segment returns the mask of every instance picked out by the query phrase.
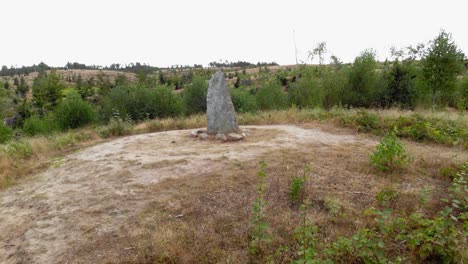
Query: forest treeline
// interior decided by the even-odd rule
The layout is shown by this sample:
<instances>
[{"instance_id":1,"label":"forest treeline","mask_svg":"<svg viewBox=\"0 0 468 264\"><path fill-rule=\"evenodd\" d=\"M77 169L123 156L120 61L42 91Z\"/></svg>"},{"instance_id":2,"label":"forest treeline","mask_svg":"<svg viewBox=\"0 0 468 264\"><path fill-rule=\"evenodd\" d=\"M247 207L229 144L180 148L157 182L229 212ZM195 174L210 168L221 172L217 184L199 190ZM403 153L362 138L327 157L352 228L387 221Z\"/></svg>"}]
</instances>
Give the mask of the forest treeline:
<instances>
[{"instance_id":1,"label":"forest treeline","mask_svg":"<svg viewBox=\"0 0 468 264\"><path fill-rule=\"evenodd\" d=\"M53 67L48 65L41 61L39 64L30 66L24 66L20 67L3 65L0 70L0 76L28 75L34 72L41 72L49 70L104 70L126 72L139 73L143 71L150 72L159 70L178 69L200 69L204 66L200 64L188 65L174 65L170 67L158 67L139 62L127 64L114 63L108 66L92 65L88 65L76 62L68 62L64 67ZM274 62L261 62L253 63L244 61L230 62L226 60L222 61L214 61L209 63L208 66L212 68L241 67L247 68L261 66L277 66L278 64Z\"/></svg>"},{"instance_id":2,"label":"forest treeline","mask_svg":"<svg viewBox=\"0 0 468 264\"><path fill-rule=\"evenodd\" d=\"M449 107L464 112L468 107L468 76L464 67L465 55L456 45L449 33L442 31L433 39L426 44L392 51L392 61L378 62L374 50L365 50L350 64L344 64L333 55L329 64L323 64L326 44L321 42L311 54L311 58L318 55L319 65L304 64L292 67L283 67L273 70L266 63L249 70L242 62L240 68L224 69L236 110L240 112L256 112L262 110L284 109L289 107L329 109L335 107L351 108L394 107L409 109L421 108L438 109ZM106 124L112 121L127 122L136 122L153 118L174 117L204 112L206 108L206 97L208 82L215 69L192 68L182 71L163 71L152 69L140 71L136 74L136 82L130 82L125 74L120 74L113 80L103 75L86 79L79 75L73 77L72 83L64 81L58 72L43 63L30 69L40 72L31 85L27 84L23 77L15 77L12 85L8 82L0 84L0 118L4 119L8 127L2 125L4 131L15 129L26 134L32 135L79 127L91 124ZM212 64L213 67L236 66L227 62L227 64ZM68 67L88 67L84 65L71 63ZM110 66L116 69L122 70L121 66Z\"/></svg>"}]
</instances>

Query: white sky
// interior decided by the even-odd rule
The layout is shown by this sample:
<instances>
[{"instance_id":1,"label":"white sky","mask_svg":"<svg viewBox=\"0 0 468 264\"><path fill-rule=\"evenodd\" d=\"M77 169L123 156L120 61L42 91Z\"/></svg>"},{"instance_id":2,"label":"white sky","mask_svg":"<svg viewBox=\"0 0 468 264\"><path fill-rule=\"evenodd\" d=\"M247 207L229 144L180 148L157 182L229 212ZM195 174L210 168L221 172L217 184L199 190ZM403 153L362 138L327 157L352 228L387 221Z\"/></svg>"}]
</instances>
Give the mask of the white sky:
<instances>
[{"instance_id":1,"label":"white sky","mask_svg":"<svg viewBox=\"0 0 468 264\"><path fill-rule=\"evenodd\" d=\"M307 51L312 49L318 41L327 41L328 55L334 54L345 62L352 61L364 48L374 48L378 53L378 58L382 60L389 56L389 46L403 47L433 39L442 28L451 33L459 48L468 54L468 0L425 1L421 0L373 0L271 1L239 0L235 1L181 0L162 1L144 0L0 0L0 23L1 27L0 50L0 65L33 65L41 61L54 66L64 66L68 61L100 65L135 62L148 63L155 66L168 66L178 64L204 64L221 59L232 61L242 60L254 62L261 61L275 61L280 64L295 64L293 34L295 29L297 46L302 55L301 59L305 59Z\"/></svg>"}]
</instances>

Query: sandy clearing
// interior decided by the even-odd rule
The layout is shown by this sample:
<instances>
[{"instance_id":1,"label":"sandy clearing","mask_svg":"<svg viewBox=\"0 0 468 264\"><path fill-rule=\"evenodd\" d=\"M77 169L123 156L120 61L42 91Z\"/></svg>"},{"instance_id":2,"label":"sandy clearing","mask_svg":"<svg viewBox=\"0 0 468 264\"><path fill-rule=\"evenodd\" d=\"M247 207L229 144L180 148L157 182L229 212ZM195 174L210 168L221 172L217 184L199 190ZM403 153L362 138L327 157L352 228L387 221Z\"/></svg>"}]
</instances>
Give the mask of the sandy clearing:
<instances>
[{"instance_id":1,"label":"sandy clearing","mask_svg":"<svg viewBox=\"0 0 468 264\"><path fill-rule=\"evenodd\" d=\"M319 143L325 146L346 143L354 143L373 145L375 141L351 135L336 135L316 129L307 129L295 126L278 125L274 126L246 126L250 131L249 137L241 142L223 143L215 141L202 141L188 137L189 130L172 131L139 135L122 138L91 147L70 155L57 162L55 166L36 176L32 180L6 190L0 193L0 263L53 263L69 252L73 247L86 241L91 241L98 235L111 234L119 229L129 217L135 216L150 202L157 199L157 194L150 195L142 190L165 179L191 175L199 175L223 168L223 160L231 160L244 161L253 159L264 153L277 149L299 147L306 143Z\"/></svg>"}]
</instances>

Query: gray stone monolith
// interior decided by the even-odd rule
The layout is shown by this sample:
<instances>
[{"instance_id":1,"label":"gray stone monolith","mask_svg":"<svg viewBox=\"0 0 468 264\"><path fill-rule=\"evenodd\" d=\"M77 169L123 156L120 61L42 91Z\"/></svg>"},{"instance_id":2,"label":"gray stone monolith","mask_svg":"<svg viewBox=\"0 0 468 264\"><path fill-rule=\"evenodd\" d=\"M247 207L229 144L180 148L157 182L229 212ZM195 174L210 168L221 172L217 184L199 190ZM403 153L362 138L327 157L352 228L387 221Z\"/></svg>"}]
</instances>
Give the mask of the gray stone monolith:
<instances>
[{"instance_id":1,"label":"gray stone monolith","mask_svg":"<svg viewBox=\"0 0 468 264\"><path fill-rule=\"evenodd\" d=\"M217 71L210 80L207 96L207 124L208 122L207 130L208 134L215 135L220 134L239 133L239 128L237 122L236 115L229 91L228 91L223 71Z\"/></svg>"}]
</instances>

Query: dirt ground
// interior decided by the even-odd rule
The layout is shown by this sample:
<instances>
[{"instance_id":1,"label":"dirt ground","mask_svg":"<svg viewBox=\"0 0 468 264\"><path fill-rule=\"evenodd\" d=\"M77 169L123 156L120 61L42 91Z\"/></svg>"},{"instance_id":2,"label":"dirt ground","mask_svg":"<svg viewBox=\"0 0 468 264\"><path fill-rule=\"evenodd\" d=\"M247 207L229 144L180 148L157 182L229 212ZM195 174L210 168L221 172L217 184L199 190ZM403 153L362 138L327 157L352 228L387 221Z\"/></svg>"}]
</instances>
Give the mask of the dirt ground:
<instances>
[{"instance_id":1,"label":"dirt ground","mask_svg":"<svg viewBox=\"0 0 468 264\"><path fill-rule=\"evenodd\" d=\"M331 132L307 126L275 125L277 126L250 126L242 127L250 131L248 137L244 141L224 143L209 140L203 141L189 137L189 130L172 131L131 136L118 139L88 148L54 161L48 170L0 193L0 263L33 263L98 262L103 256L95 250L104 237L108 241L125 231L134 219L156 202L160 203L171 204L171 196L167 194L172 187L175 193L177 188L166 183L172 179L183 179L179 186L191 189L207 180L203 175L211 175L215 172L229 174L232 164L250 163L268 153L285 151L283 155L288 156L289 149L305 151L313 146L315 152L324 155L323 161L317 156L317 166L319 170L321 165L326 171L335 166L333 159L342 158L349 159L358 154L365 161L369 152L378 141L367 136L346 134L339 131ZM441 150L434 146L411 143L412 150L430 159L466 159L466 153L448 148ZM369 182L363 182L360 191L349 184L349 194L352 198L356 193L365 192L372 188ZM348 164L346 168L342 168L344 180L352 180L346 171L352 165ZM337 188L325 175L321 180L330 187ZM81 257L83 245L92 245L92 248L84 249L86 257ZM292 152L288 159L301 159L293 156L298 152ZM371 177L370 172L366 170L365 177ZM355 148L356 154L349 152Z\"/></svg>"}]
</instances>

